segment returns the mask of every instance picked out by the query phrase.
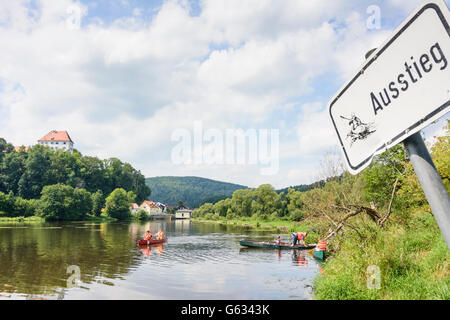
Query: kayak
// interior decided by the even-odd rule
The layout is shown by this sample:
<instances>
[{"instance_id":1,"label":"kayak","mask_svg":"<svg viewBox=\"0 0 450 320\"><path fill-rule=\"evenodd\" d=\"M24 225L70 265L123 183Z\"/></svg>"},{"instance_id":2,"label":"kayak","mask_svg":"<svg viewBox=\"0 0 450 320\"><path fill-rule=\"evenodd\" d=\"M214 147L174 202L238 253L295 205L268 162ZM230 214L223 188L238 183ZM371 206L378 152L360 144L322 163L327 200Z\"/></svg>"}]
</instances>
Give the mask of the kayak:
<instances>
[{"instance_id":1,"label":"kayak","mask_svg":"<svg viewBox=\"0 0 450 320\"><path fill-rule=\"evenodd\" d=\"M145 245L150 245L161 244L167 242L167 238L163 238L165 239L158 239L160 240L155 239L149 240L138 240L138 245L142 246Z\"/></svg>"},{"instance_id":2,"label":"kayak","mask_svg":"<svg viewBox=\"0 0 450 320\"><path fill-rule=\"evenodd\" d=\"M246 240L240 240L240 245L248 247L268 248L281 249L314 249L316 246L316 244L312 244L308 245L305 246L300 244L292 246L291 243L283 243L283 242L279 245L274 241L261 241L261 242Z\"/></svg>"}]
</instances>

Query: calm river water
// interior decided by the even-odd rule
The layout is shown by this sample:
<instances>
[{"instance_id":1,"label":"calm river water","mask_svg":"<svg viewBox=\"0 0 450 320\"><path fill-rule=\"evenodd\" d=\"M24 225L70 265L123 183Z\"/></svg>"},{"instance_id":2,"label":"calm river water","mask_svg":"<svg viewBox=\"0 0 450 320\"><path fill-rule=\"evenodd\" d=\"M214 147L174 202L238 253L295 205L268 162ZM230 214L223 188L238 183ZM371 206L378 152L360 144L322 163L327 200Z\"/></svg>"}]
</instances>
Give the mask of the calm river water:
<instances>
[{"instance_id":1,"label":"calm river water","mask_svg":"<svg viewBox=\"0 0 450 320\"><path fill-rule=\"evenodd\" d=\"M250 231L237 227L178 220L141 223L92 223L86 222L0 225L0 299L162 299L166 300L203 299L207 300L224 299L310 299L313 280L319 271L319 266L312 256L305 251L242 248L239 243L239 239L274 239L276 235L271 233ZM155 233L161 228L169 239L166 244L147 248L138 248L136 242L147 229Z\"/></svg>"}]
</instances>

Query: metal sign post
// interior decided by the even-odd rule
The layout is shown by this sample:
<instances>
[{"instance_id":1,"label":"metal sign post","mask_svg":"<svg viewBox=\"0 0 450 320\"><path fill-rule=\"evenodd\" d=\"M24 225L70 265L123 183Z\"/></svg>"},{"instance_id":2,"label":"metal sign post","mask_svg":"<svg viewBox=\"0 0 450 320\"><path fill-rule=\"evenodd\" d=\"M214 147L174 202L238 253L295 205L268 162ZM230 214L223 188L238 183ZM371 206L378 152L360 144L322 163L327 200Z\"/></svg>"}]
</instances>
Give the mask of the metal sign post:
<instances>
[{"instance_id":1,"label":"metal sign post","mask_svg":"<svg viewBox=\"0 0 450 320\"><path fill-rule=\"evenodd\" d=\"M410 158L411 163L422 187L432 211L447 245L450 250L450 199L446 189L428 151L426 146L419 132L418 132L404 140L404 145Z\"/></svg>"}]
</instances>

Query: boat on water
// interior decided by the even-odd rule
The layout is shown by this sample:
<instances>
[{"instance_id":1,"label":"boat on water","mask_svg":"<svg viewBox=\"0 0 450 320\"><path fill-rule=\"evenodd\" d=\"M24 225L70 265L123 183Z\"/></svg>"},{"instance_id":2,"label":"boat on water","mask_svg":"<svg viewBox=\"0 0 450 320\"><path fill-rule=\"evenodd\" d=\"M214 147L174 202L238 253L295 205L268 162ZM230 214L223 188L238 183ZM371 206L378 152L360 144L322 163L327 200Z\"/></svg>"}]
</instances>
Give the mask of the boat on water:
<instances>
[{"instance_id":1,"label":"boat on water","mask_svg":"<svg viewBox=\"0 0 450 320\"><path fill-rule=\"evenodd\" d=\"M325 251L321 250L313 250L312 253L315 258L319 260L324 260L325 256Z\"/></svg>"},{"instance_id":2,"label":"boat on water","mask_svg":"<svg viewBox=\"0 0 450 320\"><path fill-rule=\"evenodd\" d=\"M308 245L305 246L300 244L292 246L291 243L282 242L281 244L278 244L274 241L256 241L244 240L240 240L240 245L248 247L266 248L279 249L298 249L302 250L307 249L314 249L316 246L316 244L312 244Z\"/></svg>"},{"instance_id":3,"label":"boat on water","mask_svg":"<svg viewBox=\"0 0 450 320\"><path fill-rule=\"evenodd\" d=\"M326 249L327 251L328 242L324 240L319 240L319 242L317 246L312 252L313 256L317 259L320 260L324 260Z\"/></svg>"},{"instance_id":4,"label":"boat on water","mask_svg":"<svg viewBox=\"0 0 450 320\"><path fill-rule=\"evenodd\" d=\"M141 246L153 245L157 244L161 244L167 242L168 239L166 238L162 239L158 239L146 240L138 240L138 245Z\"/></svg>"}]
</instances>

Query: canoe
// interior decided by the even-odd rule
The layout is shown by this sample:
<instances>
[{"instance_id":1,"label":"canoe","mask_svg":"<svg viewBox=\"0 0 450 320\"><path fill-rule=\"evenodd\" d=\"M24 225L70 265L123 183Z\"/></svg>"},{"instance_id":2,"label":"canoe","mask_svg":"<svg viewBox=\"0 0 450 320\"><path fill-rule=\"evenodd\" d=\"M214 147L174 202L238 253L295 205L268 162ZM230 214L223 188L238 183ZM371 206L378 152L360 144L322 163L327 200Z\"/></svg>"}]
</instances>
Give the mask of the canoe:
<instances>
[{"instance_id":1,"label":"canoe","mask_svg":"<svg viewBox=\"0 0 450 320\"><path fill-rule=\"evenodd\" d=\"M316 247L316 244L312 244L305 246L299 244L291 247L291 243L282 243L279 245L274 242L276 241L260 241L240 240L240 245L248 247L266 248L281 249L312 249Z\"/></svg>"},{"instance_id":2,"label":"canoe","mask_svg":"<svg viewBox=\"0 0 450 320\"><path fill-rule=\"evenodd\" d=\"M314 257L319 260L324 260L325 255L325 251L319 251L313 250L312 252Z\"/></svg>"},{"instance_id":3,"label":"canoe","mask_svg":"<svg viewBox=\"0 0 450 320\"><path fill-rule=\"evenodd\" d=\"M166 238L158 240L154 239L148 241L146 240L138 240L138 245L143 246L150 245L161 244L167 242L167 238Z\"/></svg>"}]
</instances>

